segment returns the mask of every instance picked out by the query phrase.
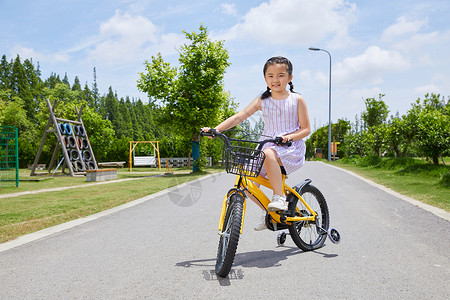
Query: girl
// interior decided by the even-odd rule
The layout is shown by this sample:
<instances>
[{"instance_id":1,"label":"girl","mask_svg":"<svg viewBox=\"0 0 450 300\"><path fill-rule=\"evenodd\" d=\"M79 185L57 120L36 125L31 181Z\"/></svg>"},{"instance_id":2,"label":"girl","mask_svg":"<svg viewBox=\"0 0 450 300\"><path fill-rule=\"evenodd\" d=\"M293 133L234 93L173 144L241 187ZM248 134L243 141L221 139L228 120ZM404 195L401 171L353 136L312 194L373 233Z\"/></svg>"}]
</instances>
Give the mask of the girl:
<instances>
[{"instance_id":1,"label":"girl","mask_svg":"<svg viewBox=\"0 0 450 300\"><path fill-rule=\"evenodd\" d=\"M268 178L272 186L273 194L271 202L268 206L269 211L287 210L287 204L282 189L282 171L288 174L299 169L303 165L306 148L304 140L310 133L310 122L305 101L301 95L294 92L292 81L293 68L291 62L283 57L272 57L264 65L263 72L267 87L266 91L255 99L246 107L238 113L218 125L215 129L219 131L225 131L239 124L260 109L265 123L263 134L260 140L264 140L266 136L274 137L279 136L283 139L283 142L292 141L292 146L288 147L268 143L264 145L263 150L266 156L260 175ZM261 224L256 225L255 230L266 229L265 220L265 211L264 209ZM260 203L250 195L251 199L261 207ZM289 83L290 91L285 90ZM203 128L207 132L210 128Z\"/></svg>"}]
</instances>

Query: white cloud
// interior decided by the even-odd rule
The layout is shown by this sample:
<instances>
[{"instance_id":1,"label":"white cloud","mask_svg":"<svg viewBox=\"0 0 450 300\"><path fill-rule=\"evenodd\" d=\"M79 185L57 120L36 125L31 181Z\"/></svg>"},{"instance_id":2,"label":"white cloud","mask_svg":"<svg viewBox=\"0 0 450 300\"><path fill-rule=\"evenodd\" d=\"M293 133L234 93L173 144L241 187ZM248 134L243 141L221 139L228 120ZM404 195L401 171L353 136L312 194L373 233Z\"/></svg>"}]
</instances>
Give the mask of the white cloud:
<instances>
[{"instance_id":1,"label":"white cloud","mask_svg":"<svg viewBox=\"0 0 450 300\"><path fill-rule=\"evenodd\" d=\"M369 46L363 54L353 57L348 57L342 62L335 64L333 72L333 78L340 84L352 84L363 81L367 81L373 84L379 84L383 82L383 75L390 72L406 70L410 67L410 63L399 52L386 50L382 49L377 46Z\"/></svg>"},{"instance_id":2,"label":"white cloud","mask_svg":"<svg viewBox=\"0 0 450 300\"><path fill-rule=\"evenodd\" d=\"M442 73L437 73L432 76L432 77L428 79L428 83L422 85L415 88L414 89L415 92L421 97L426 94L429 93L441 94L441 96L450 96L442 93L448 93L448 88L450 85L450 77L448 74Z\"/></svg>"},{"instance_id":3,"label":"white cloud","mask_svg":"<svg viewBox=\"0 0 450 300\"><path fill-rule=\"evenodd\" d=\"M426 20L414 21L408 21L405 16L400 16L402 17L397 18L396 23L386 28L382 34L381 39L384 41L392 41L404 36L414 34L418 32L427 22Z\"/></svg>"},{"instance_id":4,"label":"white cloud","mask_svg":"<svg viewBox=\"0 0 450 300\"><path fill-rule=\"evenodd\" d=\"M236 15L237 13L236 5L233 3L234 4L226 3L222 3L221 6L223 13L230 15Z\"/></svg>"},{"instance_id":5,"label":"white cloud","mask_svg":"<svg viewBox=\"0 0 450 300\"><path fill-rule=\"evenodd\" d=\"M157 26L149 19L139 15L132 15L128 13L121 13L118 9L113 16L99 25L99 34L89 37L68 51L69 53L87 51L87 56L86 61L97 66L103 66L109 68L121 68L136 64L141 64L147 59L159 52L166 56L177 53L177 48L186 41L183 35L171 33L163 34L162 29Z\"/></svg>"},{"instance_id":6,"label":"white cloud","mask_svg":"<svg viewBox=\"0 0 450 300\"><path fill-rule=\"evenodd\" d=\"M33 62L37 62L49 64L58 63L65 63L69 61L70 57L67 53L61 53L47 54L38 52L31 48L26 47L19 45L17 45L10 50L10 52L12 57L15 58L16 55L19 55L22 61L25 59L33 59Z\"/></svg>"},{"instance_id":7,"label":"white cloud","mask_svg":"<svg viewBox=\"0 0 450 300\"><path fill-rule=\"evenodd\" d=\"M368 98L377 98L379 94L383 93L379 87L373 87L371 88L366 88L354 89L349 92L349 98L354 99L361 99L361 100L364 104L364 100Z\"/></svg>"},{"instance_id":8,"label":"white cloud","mask_svg":"<svg viewBox=\"0 0 450 300\"><path fill-rule=\"evenodd\" d=\"M328 87L329 81L329 75L328 73L318 72L313 74L310 70L304 70L299 73L299 82L300 80L302 86L306 87L307 86L311 86L319 84L319 85ZM296 80L295 77L294 75L294 80Z\"/></svg>"},{"instance_id":9,"label":"white cloud","mask_svg":"<svg viewBox=\"0 0 450 300\"><path fill-rule=\"evenodd\" d=\"M236 39L244 39L251 38L260 42L265 43L284 45L286 44L303 45L309 45L327 38L336 46L343 43L348 43L350 39L348 36L348 27L353 23L355 16L356 6L344 0L270 0L270 2L264 2L260 5L251 9L243 18L243 22L234 26L226 32L222 38L227 40Z\"/></svg>"},{"instance_id":10,"label":"white cloud","mask_svg":"<svg viewBox=\"0 0 450 300\"><path fill-rule=\"evenodd\" d=\"M428 94L432 93L439 94L441 90L437 85L433 84L429 84L421 86L415 88L414 90L416 94L418 94L422 96L428 93Z\"/></svg>"},{"instance_id":11,"label":"white cloud","mask_svg":"<svg viewBox=\"0 0 450 300\"><path fill-rule=\"evenodd\" d=\"M93 49L88 50L90 60L102 63L109 66L125 64L142 57L142 53L143 49L158 42L158 35L159 31L158 27L149 20L141 16L133 16L127 13L123 14L119 11L116 11L115 15L107 21L100 24L99 34L93 38L94 42Z\"/></svg>"}]
</instances>

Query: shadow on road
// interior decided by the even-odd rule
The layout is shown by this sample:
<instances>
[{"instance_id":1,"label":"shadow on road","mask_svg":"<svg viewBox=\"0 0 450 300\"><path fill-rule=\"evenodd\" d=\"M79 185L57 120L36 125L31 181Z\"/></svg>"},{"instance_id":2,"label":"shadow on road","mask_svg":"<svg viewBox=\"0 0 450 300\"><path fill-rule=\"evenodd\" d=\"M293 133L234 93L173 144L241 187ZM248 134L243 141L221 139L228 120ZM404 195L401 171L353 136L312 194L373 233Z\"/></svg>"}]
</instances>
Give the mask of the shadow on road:
<instances>
[{"instance_id":1,"label":"shadow on road","mask_svg":"<svg viewBox=\"0 0 450 300\"><path fill-rule=\"evenodd\" d=\"M303 251L295 247L288 247L285 246L277 248L276 250L261 250L243 253L237 253L234 260L233 267L228 277L224 278L216 276L214 269L202 270L202 275L207 281L216 280L223 286L227 286L231 284L231 280L239 280L244 278L243 270L238 267L251 268L269 268L281 266L280 262L287 259L289 256L303 254ZM176 266L189 268L192 267L210 267L214 268L216 262L216 258L212 258L210 259L205 259L186 261L176 263ZM325 258L333 258L339 256L336 254L330 254L317 251L311 251L320 255L321 255Z\"/></svg>"}]
</instances>

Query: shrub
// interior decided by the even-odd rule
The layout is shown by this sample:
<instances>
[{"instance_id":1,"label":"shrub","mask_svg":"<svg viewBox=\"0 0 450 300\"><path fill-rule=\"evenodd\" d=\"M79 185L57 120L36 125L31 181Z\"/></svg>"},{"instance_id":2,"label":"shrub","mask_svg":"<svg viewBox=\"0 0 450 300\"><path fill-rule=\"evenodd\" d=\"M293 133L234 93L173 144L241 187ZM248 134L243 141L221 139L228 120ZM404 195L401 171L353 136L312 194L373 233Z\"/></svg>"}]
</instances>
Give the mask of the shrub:
<instances>
[{"instance_id":1,"label":"shrub","mask_svg":"<svg viewBox=\"0 0 450 300\"><path fill-rule=\"evenodd\" d=\"M420 164L423 162L421 161L413 158L407 157L401 157L397 158L393 157L394 158L389 158L383 159L380 163L380 167L386 169L401 169L406 167L415 165Z\"/></svg>"},{"instance_id":2,"label":"shrub","mask_svg":"<svg viewBox=\"0 0 450 300\"><path fill-rule=\"evenodd\" d=\"M443 174L441 180L440 179L439 184L445 187L450 188L450 172L446 172L448 173Z\"/></svg>"},{"instance_id":3,"label":"shrub","mask_svg":"<svg viewBox=\"0 0 450 300\"><path fill-rule=\"evenodd\" d=\"M357 161L357 164L362 167L368 167L379 166L382 160L379 156L365 156Z\"/></svg>"}]
</instances>

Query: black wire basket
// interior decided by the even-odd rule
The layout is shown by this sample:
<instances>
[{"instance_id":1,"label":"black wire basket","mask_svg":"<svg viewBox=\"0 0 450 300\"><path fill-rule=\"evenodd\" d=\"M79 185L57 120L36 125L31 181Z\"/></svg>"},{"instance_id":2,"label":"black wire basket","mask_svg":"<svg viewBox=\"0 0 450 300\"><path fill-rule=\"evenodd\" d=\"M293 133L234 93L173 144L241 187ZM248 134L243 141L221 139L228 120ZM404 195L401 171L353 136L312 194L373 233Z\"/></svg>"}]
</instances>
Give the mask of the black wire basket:
<instances>
[{"instance_id":1,"label":"black wire basket","mask_svg":"<svg viewBox=\"0 0 450 300\"><path fill-rule=\"evenodd\" d=\"M227 173L230 173L238 175L244 175L248 177L258 177L264 162L265 154L262 150L258 150L256 146L260 145L256 142L234 142L230 147L226 147L225 152L225 157L226 169Z\"/></svg>"}]
</instances>

